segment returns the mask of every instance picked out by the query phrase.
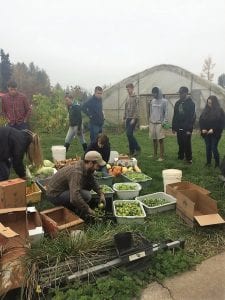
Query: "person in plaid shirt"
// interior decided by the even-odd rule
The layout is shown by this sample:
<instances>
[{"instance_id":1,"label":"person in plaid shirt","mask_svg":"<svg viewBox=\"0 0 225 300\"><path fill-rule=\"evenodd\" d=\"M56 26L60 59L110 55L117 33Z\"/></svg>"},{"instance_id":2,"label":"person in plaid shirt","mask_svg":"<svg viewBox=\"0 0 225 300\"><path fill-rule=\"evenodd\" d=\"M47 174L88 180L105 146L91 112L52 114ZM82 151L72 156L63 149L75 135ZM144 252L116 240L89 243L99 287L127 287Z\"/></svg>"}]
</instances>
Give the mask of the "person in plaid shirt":
<instances>
[{"instance_id":1,"label":"person in plaid shirt","mask_svg":"<svg viewBox=\"0 0 225 300\"><path fill-rule=\"evenodd\" d=\"M23 94L17 91L17 83L14 81L10 81L8 84L8 93L5 94L2 98L2 109L3 117L7 120L8 126L13 127L19 130L28 129L28 124L27 122L31 113L31 106L28 101L26 96Z\"/></svg>"}]
</instances>

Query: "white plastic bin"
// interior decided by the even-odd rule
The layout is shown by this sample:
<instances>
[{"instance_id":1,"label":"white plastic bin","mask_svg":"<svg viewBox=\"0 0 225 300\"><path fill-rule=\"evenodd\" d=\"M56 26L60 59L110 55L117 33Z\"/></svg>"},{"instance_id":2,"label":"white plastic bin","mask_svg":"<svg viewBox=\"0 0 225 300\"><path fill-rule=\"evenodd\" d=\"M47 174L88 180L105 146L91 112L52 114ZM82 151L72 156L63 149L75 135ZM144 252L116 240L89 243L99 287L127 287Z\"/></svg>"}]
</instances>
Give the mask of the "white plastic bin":
<instances>
[{"instance_id":1,"label":"white plastic bin","mask_svg":"<svg viewBox=\"0 0 225 300\"><path fill-rule=\"evenodd\" d=\"M124 199L129 200L133 199L138 196L140 191L142 188L140 184L139 183L131 182L123 182L121 183L116 183L113 185L113 189L116 193L119 199ZM128 188L126 189L119 189L119 186L123 186ZM135 189L129 189L129 187L133 187Z\"/></svg>"},{"instance_id":2,"label":"white plastic bin","mask_svg":"<svg viewBox=\"0 0 225 300\"><path fill-rule=\"evenodd\" d=\"M182 176L182 171L177 169L165 169L167 170L163 170L162 173L164 187L164 191L166 194L166 185L169 184L179 182L181 182Z\"/></svg>"},{"instance_id":3,"label":"white plastic bin","mask_svg":"<svg viewBox=\"0 0 225 300\"><path fill-rule=\"evenodd\" d=\"M58 161L65 160L66 158L66 148L64 146L60 145L55 145L57 146L52 146L51 151L52 149L52 156L54 161Z\"/></svg>"},{"instance_id":4,"label":"white plastic bin","mask_svg":"<svg viewBox=\"0 0 225 300\"><path fill-rule=\"evenodd\" d=\"M159 212L175 209L176 205L176 198L163 192L156 192L156 193L144 195L145 196L140 196L135 198L135 200L137 200L141 202L145 211L147 215ZM158 205L153 206L155 205L150 206L146 204L145 203L145 199L153 200L154 202L154 199L158 199L160 200L162 199L166 201L166 203Z\"/></svg>"},{"instance_id":5,"label":"white plastic bin","mask_svg":"<svg viewBox=\"0 0 225 300\"><path fill-rule=\"evenodd\" d=\"M119 154L117 151L110 151L110 156L108 162L109 164L113 164L115 161L115 159L118 160Z\"/></svg>"}]
</instances>

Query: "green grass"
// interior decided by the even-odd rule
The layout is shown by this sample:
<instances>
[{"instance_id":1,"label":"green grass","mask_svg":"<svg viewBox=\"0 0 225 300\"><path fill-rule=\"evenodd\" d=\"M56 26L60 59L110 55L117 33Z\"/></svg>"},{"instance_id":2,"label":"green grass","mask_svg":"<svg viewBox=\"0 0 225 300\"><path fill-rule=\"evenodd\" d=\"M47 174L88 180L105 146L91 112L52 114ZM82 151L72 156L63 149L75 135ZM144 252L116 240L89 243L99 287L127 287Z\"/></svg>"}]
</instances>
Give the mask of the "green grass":
<instances>
[{"instance_id":1,"label":"green grass","mask_svg":"<svg viewBox=\"0 0 225 300\"><path fill-rule=\"evenodd\" d=\"M107 278L98 278L96 281L82 284L76 283L67 287L67 289L55 291L55 299L79 299L83 300L94 299L130 299L140 294L142 288L149 282L153 280L161 280L166 277L182 272L191 268L198 263L207 258L219 253L225 249L225 231L223 226L199 227L191 228L178 217L174 211L164 212L150 216L143 225L127 226L120 226L109 223L105 224L90 225L87 231L88 242L86 241L77 248L69 242L64 240L65 236L52 240L46 239L41 246L30 251L30 261L49 263L49 257L52 257L52 264L56 261L62 261L70 256L70 253L76 257L77 253L84 251L87 255L93 247L97 252L96 245L98 245L101 250L102 246L112 246L112 238L114 233L126 230L130 230L139 231L150 240L157 241L168 239L176 240L183 239L186 241L185 249L174 253L170 252L158 253L150 258L147 264L144 272L133 272L122 269L111 272ZM187 180L197 184L211 191L211 195L217 202L220 215L225 218L225 191L218 179L219 170L212 167L208 168L204 167L205 161L205 146L199 134L194 134L192 139L193 151L193 164L189 165L177 160L177 145L175 136L169 135L165 140L165 152L166 154L164 162L159 162L153 159L152 143L149 139L147 131L138 131L136 136L142 148L142 152L138 158L138 164L144 173L153 178L151 185L145 193L153 193L163 190L162 170L165 169L173 168L182 170L183 175L182 180ZM41 138L44 156L45 159L52 159L51 150L52 145L62 145L64 141L64 135L59 135L55 136L42 134ZM109 135L112 150L116 150L120 153L128 153L128 145L125 133L117 134L110 133ZM82 148L78 141L75 139L66 157L82 156ZM40 210L51 206L45 199L37 206ZM223 135L219 146L219 150L222 157L225 144ZM110 242L106 245L104 241Z\"/></svg>"}]
</instances>

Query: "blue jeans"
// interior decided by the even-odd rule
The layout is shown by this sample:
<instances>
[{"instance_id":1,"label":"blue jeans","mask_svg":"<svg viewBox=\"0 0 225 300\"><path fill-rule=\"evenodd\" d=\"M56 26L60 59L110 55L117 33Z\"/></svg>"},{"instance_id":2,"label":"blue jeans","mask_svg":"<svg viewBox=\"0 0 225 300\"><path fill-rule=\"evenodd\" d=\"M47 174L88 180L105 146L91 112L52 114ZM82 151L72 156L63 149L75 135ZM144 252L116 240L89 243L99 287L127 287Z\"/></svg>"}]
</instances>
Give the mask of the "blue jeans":
<instances>
[{"instance_id":1,"label":"blue jeans","mask_svg":"<svg viewBox=\"0 0 225 300\"><path fill-rule=\"evenodd\" d=\"M97 139L98 134L101 133L102 133L102 129L103 125L99 126L101 125L95 125L91 123L89 124L90 134L90 143L92 143L96 141Z\"/></svg>"},{"instance_id":2,"label":"blue jeans","mask_svg":"<svg viewBox=\"0 0 225 300\"><path fill-rule=\"evenodd\" d=\"M79 139L81 144L83 145L85 142L86 144L85 139L83 133L83 128L82 126L80 131L78 131L78 126L70 126L67 133L65 140L65 143L69 143L69 145L72 141L74 137L75 139L76 135Z\"/></svg>"},{"instance_id":3,"label":"blue jeans","mask_svg":"<svg viewBox=\"0 0 225 300\"><path fill-rule=\"evenodd\" d=\"M5 161L0 161L0 181L3 181L8 179L10 174L10 163L4 162Z\"/></svg>"},{"instance_id":4,"label":"blue jeans","mask_svg":"<svg viewBox=\"0 0 225 300\"><path fill-rule=\"evenodd\" d=\"M212 152L215 160L215 165L218 166L219 166L220 161L220 157L219 154L218 149L217 149L220 138L221 137L216 137L212 135L208 135L204 137L204 139L206 147L206 154L207 164L210 164L211 162L212 156Z\"/></svg>"},{"instance_id":5,"label":"blue jeans","mask_svg":"<svg viewBox=\"0 0 225 300\"><path fill-rule=\"evenodd\" d=\"M140 151L141 148L140 147L135 137L134 136L134 132L136 125L137 122L133 123L135 124L130 124L130 123L132 119L126 119L126 134L128 139L129 147L130 154L134 154L135 151Z\"/></svg>"}]
</instances>

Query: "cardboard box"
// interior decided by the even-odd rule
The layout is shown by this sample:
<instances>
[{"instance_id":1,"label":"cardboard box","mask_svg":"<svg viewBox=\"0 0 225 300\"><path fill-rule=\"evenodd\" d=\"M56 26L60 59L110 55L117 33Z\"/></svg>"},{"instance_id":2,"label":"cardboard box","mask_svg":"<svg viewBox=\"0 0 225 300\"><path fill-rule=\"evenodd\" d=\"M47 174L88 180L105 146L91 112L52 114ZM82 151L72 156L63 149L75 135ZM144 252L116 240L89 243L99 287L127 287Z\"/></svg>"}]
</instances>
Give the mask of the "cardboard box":
<instances>
[{"instance_id":1,"label":"cardboard box","mask_svg":"<svg viewBox=\"0 0 225 300\"><path fill-rule=\"evenodd\" d=\"M222 224L224 224L225 222L222 217L218 213L217 202L208 195L202 193L197 190L183 190L177 192L176 196L177 200L176 209L177 214L188 224L192 227L196 224L203 226Z\"/></svg>"},{"instance_id":2,"label":"cardboard box","mask_svg":"<svg viewBox=\"0 0 225 300\"><path fill-rule=\"evenodd\" d=\"M0 182L0 209L8 208L25 207L26 205L26 181L22 179L18 178L14 179L13 179Z\"/></svg>"},{"instance_id":3,"label":"cardboard box","mask_svg":"<svg viewBox=\"0 0 225 300\"><path fill-rule=\"evenodd\" d=\"M35 207L28 207L27 210L28 229L30 243L31 242L33 244L40 241L44 236L44 230L43 230L41 218L39 213L36 209Z\"/></svg>"},{"instance_id":4,"label":"cardboard box","mask_svg":"<svg viewBox=\"0 0 225 300\"><path fill-rule=\"evenodd\" d=\"M26 215L26 207L22 207L20 208L16 208L0 209L0 213L1 233L1 238L3 249L3 251L8 251L11 249L18 247L20 248L24 246L27 246L28 242L27 216Z\"/></svg>"},{"instance_id":5,"label":"cardboard box","mask_svg":"<svg viewBox=\"0 0 225 300\"><path fill-rule=\"evenodd\" d=\"M84 224L84 221L67 208L61 206L59 207L58 207L43 211L40 214L41 216L44 229L50 236L55 237L59 231L67 230L69 231L82 228Z\"/></svg>"},{"instance_id":6,"label":"cardboard box","mask_svg":"<svg viewBox=\"0 0 225 300\"><path fill-rule=\"evenodd\" d=\"M203 188L202 187L190 182L186 181L183 181L174 183L170 184L167 184L166 187L166 193L171 195L176 198L177 193L178 191L189 190L196 190L202 193L202 194L209 195L211 192Z\"/></svg>"}]
</instances>

